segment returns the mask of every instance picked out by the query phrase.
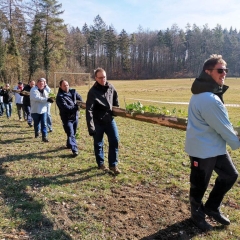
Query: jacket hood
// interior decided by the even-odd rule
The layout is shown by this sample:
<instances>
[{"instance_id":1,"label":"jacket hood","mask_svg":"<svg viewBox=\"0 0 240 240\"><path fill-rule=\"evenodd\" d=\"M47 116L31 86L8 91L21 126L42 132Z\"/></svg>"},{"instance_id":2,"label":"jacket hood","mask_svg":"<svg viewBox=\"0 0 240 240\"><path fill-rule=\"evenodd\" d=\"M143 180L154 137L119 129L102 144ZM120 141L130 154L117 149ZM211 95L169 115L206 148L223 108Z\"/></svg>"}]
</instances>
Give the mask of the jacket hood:
<instances>
[{"instance_id":1,"label":"jacket hood","mask_svg":"<svg viewBox=\"0 0 240 240\"><path fill-rule=\"evenodd\" d=\"M221 86L218 85L211 76L204 71L202 71L199 77L195 79L193 83L191 88L191 92L194 94L197 94L205 92L211 92L218 95L220 94L222 95L229 87L225 85Z\"/></svg>"}]
</instances>

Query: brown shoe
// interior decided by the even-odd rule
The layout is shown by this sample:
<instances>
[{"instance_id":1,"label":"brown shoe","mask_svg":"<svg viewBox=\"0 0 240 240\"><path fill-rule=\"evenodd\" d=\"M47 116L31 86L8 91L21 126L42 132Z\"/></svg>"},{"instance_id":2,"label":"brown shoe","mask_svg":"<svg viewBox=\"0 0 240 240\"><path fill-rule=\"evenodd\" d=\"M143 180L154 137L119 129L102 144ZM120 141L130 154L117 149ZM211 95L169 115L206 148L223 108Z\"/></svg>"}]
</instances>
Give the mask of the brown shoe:
<instances>
[{"instance_id":1,"label":"brown shoe","mask_svg":"<svg viewBox=\"0 0 240 240\"><path fill-rule=\"evenodd\" d=\"M99 165L98 169L108 172L109 171L109 167L108 169L104 164L100 166Z\"/></svg>"},{"instance_id":2,"label":"brown shoe","mask_svg":"<svg viewBox=\"0 0 240 240\"><path fill-rule=\"evenodd\" d=\"M118 167L114 166L116 167L109 167L110 170L114 172L114 174L120 174L121 172Z\"/></svg>"}]
</instances>

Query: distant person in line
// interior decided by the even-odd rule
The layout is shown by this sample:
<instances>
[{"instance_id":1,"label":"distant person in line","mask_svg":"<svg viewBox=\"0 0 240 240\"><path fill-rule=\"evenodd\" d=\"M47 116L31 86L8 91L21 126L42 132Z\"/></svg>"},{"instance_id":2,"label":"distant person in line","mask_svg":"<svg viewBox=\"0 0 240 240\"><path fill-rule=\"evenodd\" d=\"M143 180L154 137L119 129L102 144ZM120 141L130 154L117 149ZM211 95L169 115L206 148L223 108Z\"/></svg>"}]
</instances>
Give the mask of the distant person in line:
<instances>
[{"instance_id":1,"label":"distant person in line","mask_svg":"<svg viewBox=\"0 0 240 240\"><path fill-rule=\"evenodd\" d=\"M97 68L94 73L96 81L89 91L87 96L86 107L86 118L89 134L89 135L93 137L94 145L94 150L97 164L99 169L106 171L112 170L116 174L122 173L121 172L118 167L118 154L119 138L118 129L115 121L113 115L112 107L114 106L119 107L118 98L117 92L112 84L108 82L105 70L101 68ZM104 133L107 135L109 144L108 158L108 162L109 168L104 164L104 151L103 147L104 143L103 136L104 138Z\"/></svg>"},{"instance_id":2,"label":"distant person in line","mask_svg":"<svg viewBox=\"0 0 240 240\"><path fill-rule=\"evenodd\" d=\"M3 88L1 92L0 93L1 96L3 96L3 101L4 107L6 111L6 115L8 119L11 118L12 113L12 109L13 93L11 89L10 90L10 85L7 83Z\"/></svg>"},{"instance_id":3,"label":"distant person in line","mask_svg":"<svg viewBox=\"0 0 240 240\"><path fill-rule=\"evenodd\" d=\"M4 110L3 95L2 97L1 93L3 89L2 85L0 88L0 116L3 116Z\"/></svg>"},{"instance_id":4,"label":"distant person in line","mask_svg":"<svg viewBox=\"0 0 240 240\"><path fill-rule=\"evenodd\" d=\"M223 60L221 55L212 54L205 62L200 76L193 82L191 90L193 94L190 100L188 111L188 121L186 134L185 151L189 154L191 163L190 185L190 195L191 217L196 226L205 231L212 230L212 226L205 220L205 214L212 218L219 223L225 225L229 225L230 221L220 210L221 203L226 193L231 189L238 177L238 173L226 148L226 143L234 150L240 147L240 142L229 120L228 113L224 105L223 99L223 95L228 88L224 83L225 78L228 71L226 62ZM202 200L209 183L213 170L218 175L212 190L204 206Z\"/></svg>"},{"instance_id":5,"label":"distant person in line","mask_svg":"<svg viewBox=\"0 0 240 240\"><path fill-rule=\"evenodd\" d=\"M48 137L47 139L48 134L47 129L47 108L48 102L53 102L53 100L52 99L48 97L48 93L45 89L45 81L42 78L38 79L37 84L36 86L31 88L30 93L31 114L32 118L33 118L34 124L35 138L39 138L40 126L41 124L42 140L44 142L49 142Z\"/></svg>"},{"instance_id":6,"label":"distant person in line","mask_svg":"<svg viewBox=\"0 0 240 240\"><path fill-rule=\"evenodd\" d=\"M17 109L17 113L18 115L19 121L23 121L23 118L26 119L25 114L26 116L24 109L23 100L23 96L19 93L21 92L15 92L13 93L15 97L15 101ZM17 90L22 91L24 87L24 86L22 82L18 82L18 85L13 88L13 90Z\"/></svg>"},{"instance_id":7,"label":"distant person in line","mask_svg":"<svg viewBox=\"0 0 240 240\"><path fill-rule=\"evenodd\" d=\"M24 87L22 91L20 94L21 95L23 96L23 106L26 116L28 125L31 127L33 126L33 120L31 114L31 108L30 99L30 95L24 95L22 92L25 91L23 92L28 92L30 94L30 91L32 87L35 87L35 82L36 81L32 80L25 86Z\"/></svg>"},{"instance_id":8,"label":"distant person in line","mask_svg":"<svg viewBox=\"0 0 240 240\"><path fill-rule=\"evenodd\" d=\"M79 95L75 89L71 89L70 90L68 81L64 80L61 80L59 84L59 88L58 93L56 99L56 103L59 109L60 115L63 125L64 130L67 135L66 147L71 150L74 157L75 157L79 154L78 152L78 148L76 139L76 135L78 123L78 109L77 100L82 101L82 97Z\"/></svg>"},{"instance_id":9,"label":"distant person in line","mask_svg":"<svg viewBox=\"0 0 240 240\"><path fill-rule=\"evenodd\" d=\"M52 132L53 131L52 126L51 110L51 102L48 102L47 109L47 127L49 132ZM48 85L45 78L40 78L44 80L45 84L45 89L49 94L51 93L51 89Z\"/></svg>"}]
</instances>

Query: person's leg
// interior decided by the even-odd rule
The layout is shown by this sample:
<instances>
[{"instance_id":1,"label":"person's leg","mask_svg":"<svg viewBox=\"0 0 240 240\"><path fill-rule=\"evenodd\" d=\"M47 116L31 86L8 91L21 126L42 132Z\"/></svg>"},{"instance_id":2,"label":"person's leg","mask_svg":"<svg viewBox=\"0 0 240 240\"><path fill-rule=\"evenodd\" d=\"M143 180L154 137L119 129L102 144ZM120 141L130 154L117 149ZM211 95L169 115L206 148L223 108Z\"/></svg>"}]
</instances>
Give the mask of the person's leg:
<instances>
[{"instance_id":1,"label":"person's leg","mask_svg":"<svg viewBox=\"0 0 240 240\"><path fill-rule=\"evenodd\" d=\"M39 130L40 116L41 118L40 114L36 113L32 113L31 115L34 123L34 126L35 138L39 137Z\"/></svg>"},{"instance_id":2,"label":"person's leg","mask_svg":"<svg viewBox=\"0 0 240 240\"><path fill-rule=\"evenodd\" d=\"M105 127L104 129L104 125L101 125L95 124L95 130L96 132L94 136L93 137L94 145L94 149L96 160L98 167L101 167L104 163L104 152L103 148L104 142L103 138Z\"/></svg>"},{"instance_id":3,"label":"person's leg","mask_svg":"<svg viewBox=\"0 0 240 240\"><path fill-rule=\"evenodd\" d=\"M231 189L238 177L238 172L234 165L230 156L227 152L226 154L218 156L214 170L218 175L217 180L216 178L215 184L213 188L205 205L205 207L211 209L215 211L218 211L222 202L223 198L227 192Z\"/></svg>"},{"instance_id":4,"label":"person's leg","mask_svg":"<svg viewBox=\"0 0 240 240\"><path fill-rule=\"evenodd\" d=\"M26 114L27 120L28 125L31 126L32 126L32 119L30 111L30 106L24 105L24 110Z\"/></svg>"},{"instance_id":5,"label":"person's leg","mask_svg":"<svg viewBox=\"0 0 240 240\"><path fill-rule=\"evenodd\" d=\"M193 157L190 156L191 165L190 182L190 195L189 195L191 211L191 217L193 221L196 225L197 226L204 231L212 229L211 225L208 224L205 220L204 205L203 207L202 199L207 188L216 162L216 158L210 158L204 159Z\"/></svg>"},{"instance_id":6,"label":"person's leg","mask_svg":"<svg viewBox=\"0 0 240 240\"><path fill-rule=\"evenodd\" d=\"M22 104L16 104L17 109L17 113L20 121L22 118L21 105Z\"/></svg>"},{"instance_id":7,"label":"person's leg","mask_svg":"<svg viewBox=\"0 0 240 240\"><path fill-rule=\"evenodd\" d=\"M0 116L4 115L3 114L3 112L2 103L0 101Z\"/></svg>"},{"instance_id":8,"label":"person's leg","mask_svg":"<svg viewBox=\"0 0 240 240\"><path fill-rule=\"evenodd\" d=\"M42 139L44 142L48 142L47 135L48 135L47 128L47 112L45 113L40 114L41 116L40 115L41 125Z\"/></svg>"},{"instance_id":9,"label":"person's leg","mask_svg":"<svg viewBox=\"0 0 240 240\"><path fill-rule=\"evenodd\" d=\"M109 145L108 158L109 167L116 167L118 163L118 150L119 138L118 129L115 121L114 119L108 124L107 125L105 129L105 132L108 138Z\"/></svg>"},{"instance_id":10,"label":"person's leg","mask_svg":"<svg viewBox=\"0 0 240 240\"><path fill-rule=\"evenodd\" d=\"M51 103L48 103L47 110L47 126L50 132L52 132L52 125L51 110Z\"/></svg>"},{"instance_id":11,"label":"person's leg","mask_svg":"<svg viewBox=\"0 0 240 240\"><path fill-rule=\"evenodd\" d=\"M12 113L12 102L9 102L9 117L11 117Z\"/></svg>"},{"instance_id":12,"label":"person's leg","mask_svg":"<svg viewBox=\"0 0 240 240\"><path fill-rule=\"evenodd\" d=\"M10 117L9 110L9 104L8 103L4 103L5 111L6 109L6 115L8 119Z\"/></svg>"},{"instance_id":13,"label":"person's leg","mask_svg":"<svg viewBox=\"0 0 240 240\"><path fill-rule=\"evenodd\" d=\"M78 153L78 148L75 136L76 132L76 121L72 120L68 120L67 125L67 130L66 128L67 132L68 140L68 145L71 149L73 153Z\"/></svg>"},{"instance_id":14,"label":"person's leg","mask_svg":"<svg viewBox=\"0 0 240 240\"><path fill-rule=\"evenodd\" d=\"M3 102L1 103L2 113L4 113L4 103Z\"/></svg>"},{"instance_id":15,"label":"person's leg","mask_svg":"<svg viewBox=\"0 0 240 240\"><path fill-rule=\"evenodd\" d=\"M230 155L227 152L226 154L218 156L217 157L217 161L214 169L218 176L215 182L215 184L211 192L210 192L208 200L206 201L205 208L205 213L209 216L213 218L218 222L224 225L228 225L230 224L230 220L221 213L220 208L221 203L226 193L230 190L237 179L238 175L238 173L231 159Z\"/></svg>"}]
</instances>

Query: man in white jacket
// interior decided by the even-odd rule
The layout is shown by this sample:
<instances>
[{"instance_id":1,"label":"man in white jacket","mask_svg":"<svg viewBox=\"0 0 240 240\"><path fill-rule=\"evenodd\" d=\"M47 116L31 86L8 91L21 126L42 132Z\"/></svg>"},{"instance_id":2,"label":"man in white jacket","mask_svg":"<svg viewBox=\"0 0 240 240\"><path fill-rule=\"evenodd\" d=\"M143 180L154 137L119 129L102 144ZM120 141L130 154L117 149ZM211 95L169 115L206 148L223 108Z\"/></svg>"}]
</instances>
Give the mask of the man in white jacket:
<instances>
[{"instance_id":1,"label":"man in white jacket","mask_svg":"<svg viewBox=\"0 0 240 240\"><path fill-rule=\"evenodd\" d=\"M31 113L34 123L35 138L39 138L40 125L41 123L42 141L45 142L49 142L48 138L47 137L47 107L49 102L53 102L51 98L48 97L49 94L47 90L46 92L45 86L45 82L43 78L41 78L37 80L37 85L30 90Z\"/></svg>"}]
</instances>

